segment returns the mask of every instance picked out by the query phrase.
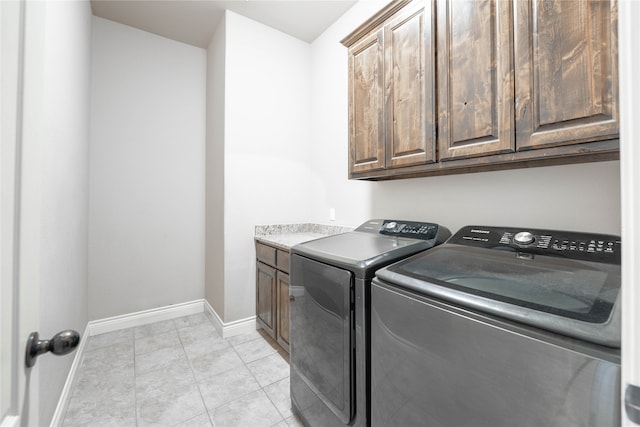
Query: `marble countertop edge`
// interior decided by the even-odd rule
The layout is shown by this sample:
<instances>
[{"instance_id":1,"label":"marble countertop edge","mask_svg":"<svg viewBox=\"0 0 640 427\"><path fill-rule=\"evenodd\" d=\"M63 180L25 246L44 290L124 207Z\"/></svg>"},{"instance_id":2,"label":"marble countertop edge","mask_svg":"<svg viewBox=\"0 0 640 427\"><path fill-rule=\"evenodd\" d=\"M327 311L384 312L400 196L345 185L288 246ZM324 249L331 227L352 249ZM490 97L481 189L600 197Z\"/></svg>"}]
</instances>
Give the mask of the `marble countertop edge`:
<instances>
[{"instance_id":1,"label":"marble countertop edge","mask_svg":"<svg viewBox=\"0 0 640 427\"><path fill-rule=\"evenodd\" d=\"M354 227L306 223L300 224L285 224L261 225L255 227L255 240L287 250L300 243L332 235L353 231Z\"/></svg>"}]
</instances>

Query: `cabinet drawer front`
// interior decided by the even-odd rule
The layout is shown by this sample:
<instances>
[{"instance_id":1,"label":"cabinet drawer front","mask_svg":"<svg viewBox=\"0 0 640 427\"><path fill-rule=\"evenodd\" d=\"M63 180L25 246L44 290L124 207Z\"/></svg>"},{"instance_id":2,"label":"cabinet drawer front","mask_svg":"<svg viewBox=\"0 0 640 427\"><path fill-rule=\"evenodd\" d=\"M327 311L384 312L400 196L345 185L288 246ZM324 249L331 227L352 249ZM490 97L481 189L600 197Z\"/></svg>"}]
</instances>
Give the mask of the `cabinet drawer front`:
<instances>
[{"instance_id":1,"label":"cabinet drawer front","mask_svg":"<svg viewBox=\"0 0 640 427\"><path fill-rule=\"evenodd\" d=\"M276 248L266 245L260 243L256 243L256 253L257 259L267 264L272 266L276 266Z\"/></svg>"},{"instance_id":2,"label":"cabinet drawer front","mask_svg":"<svg viewBox=\"0 0 640 427\"><path fill-rule=\"evenodd\" d=\"M289 268L290 256L289 252L282 250L277 250L276 261L276 266L278 269L287 273L289 272Z\"/></svg>"}]
</instances>

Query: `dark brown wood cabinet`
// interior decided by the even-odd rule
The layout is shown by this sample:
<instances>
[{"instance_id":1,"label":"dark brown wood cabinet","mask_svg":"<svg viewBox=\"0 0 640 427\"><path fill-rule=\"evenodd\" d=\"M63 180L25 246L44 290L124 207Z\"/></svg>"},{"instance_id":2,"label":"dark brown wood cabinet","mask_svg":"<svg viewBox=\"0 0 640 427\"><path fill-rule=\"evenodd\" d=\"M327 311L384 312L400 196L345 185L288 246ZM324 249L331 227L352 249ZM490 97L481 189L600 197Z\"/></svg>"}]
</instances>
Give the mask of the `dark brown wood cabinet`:
<instances>
[{"instance_id":1,"label":"dark brown wood cabinet","mask_svg":"<svg viewBox=\"0 0 640 427\"><path fill-rule=\"evenodd\" d=\"M512 9L511 2L500 0L479 1L471 0L437 1L438 103L438 144L440 161L515 152L514 111L514 85L512 51Z\"/></svg>"},{"instance_id":2,"label":"dark brown wood cabinet","mask_svg":"<svg viewBox=\"0 0 640 427\"><path fill-rule=\"evenodd\" d=\"M383 107L384 103L384 84L382 40L382 29L360 40L350 51L349 59L350 75L349 111L350 119L350 173L364 173L385 168L384 117Z\"/></svg>"},{"instance_id":3,"label":"dark brown wood cabinet","mask_svg":"<svg viewBox=\"0 0 640 427\"><path fill-rule=\"evenodd\" d=\"M408 4L404 1L395 3L380 18L378 27L363 36L358 32L348 43L353 42L349 50L349 141L349 175L429 163L435 161L435 99L433 95L433 85L435 65L432 31L432 9L419 2Z\"/></svg>"},{"instance_id":4,"label":"dark brown wood cabinet","mask_svg":"<svg viewBox=\"0 0 640 427\"><path fill-rule=\"evenodd\" d=\"M256 267L256 314L258 322L266 332L274 338L276 338L276 296L277 292L276 285L276 269L258 261Z\"/></svg>"},{"instance_id":5,"label":"dark brown wood cabinet","mask_svg":"<svg viewBox=\"0 0 640 427\"><path fill-rule=\"evenodd\" d=\"M617 43L617 3L613 1L518 1L516 15L515 49L517 132L518 150L536 149L574 144L601 139L614 138L619 134Z\"/></svg>"},{"instance_id":6,"label":"dark brown wood cabinet","mask_svg":"<svg viewBox=\"0 0 640 427\"><path fill-rule=\"evenodd\" d=\"M617 1L581 0L523 0L516 2L497 0L398 0L392 2L342 41L349 49L349 177L359 179L387 179L617 159L619 155L618 130Z\"/></svg>"},{"instance_id":7,"label":"dark brown wood cabinet","mask_svg":"<svg viewBox=\"0 0 640 427\"><path fill-rule=\"evenodd\" d=\"M272 337L288 352L289 346L289 252L260 242L256 242L256 320L259 326Z\"/></svg>"}]
</instances>

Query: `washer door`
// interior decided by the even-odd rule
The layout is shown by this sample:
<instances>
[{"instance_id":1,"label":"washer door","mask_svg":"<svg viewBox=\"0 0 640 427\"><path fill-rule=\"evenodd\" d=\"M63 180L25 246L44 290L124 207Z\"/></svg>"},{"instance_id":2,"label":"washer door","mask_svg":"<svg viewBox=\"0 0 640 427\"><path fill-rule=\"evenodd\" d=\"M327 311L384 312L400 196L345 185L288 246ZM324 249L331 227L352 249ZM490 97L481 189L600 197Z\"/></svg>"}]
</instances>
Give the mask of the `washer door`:
<instances>
[{"instance_id":1,"label":"washer door","mask_svg":"<svg viewBox=\"0 0 640 427\"><path fill-rule=\"evenodd\" d=\"M542 426L569 427L620 427L620 375L619 352L583 343L495 318L480 316L436 300L374 280L371 292L371 427L411 426L536 427Z\"/></svg>"},{"instance_id":2,"label":"washer door","mask_svg":"<svg viewBox=\"0 0 640 427\"><path fill-rule=\"evenodd\" d=\"M352 312L352 295L354 283L354 277L352 272L296 255L291 258L290 310L291 316L290 330L292 386L295 381L301 380L345 425L350 422L354 413L354 391L353 382L354 376ZM310 400L307 396L295 396L296 388L292 387L294 401L301 402ZM297 407L304 415L305 407Z\"/></svg>"}]
</instances>

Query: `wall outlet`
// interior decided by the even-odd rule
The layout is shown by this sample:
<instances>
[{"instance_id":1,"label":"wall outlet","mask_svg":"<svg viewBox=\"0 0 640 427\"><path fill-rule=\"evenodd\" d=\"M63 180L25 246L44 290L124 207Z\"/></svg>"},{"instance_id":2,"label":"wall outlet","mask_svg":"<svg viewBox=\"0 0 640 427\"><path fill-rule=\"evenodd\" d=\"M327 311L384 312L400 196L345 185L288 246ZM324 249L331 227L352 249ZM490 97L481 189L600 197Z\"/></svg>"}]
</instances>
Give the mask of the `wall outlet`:
<instances>
[{"instance_id":1,"label":"wall outlet","mask_svg":"<svg viewBox=\"0 0 640 427\"><path fill-rule=\"evenodd\" d=\"M336 217L336 215L335 208L330 208L329 211L329 220L331 221L335 221Z\"/></svg>"}]
</instances>

